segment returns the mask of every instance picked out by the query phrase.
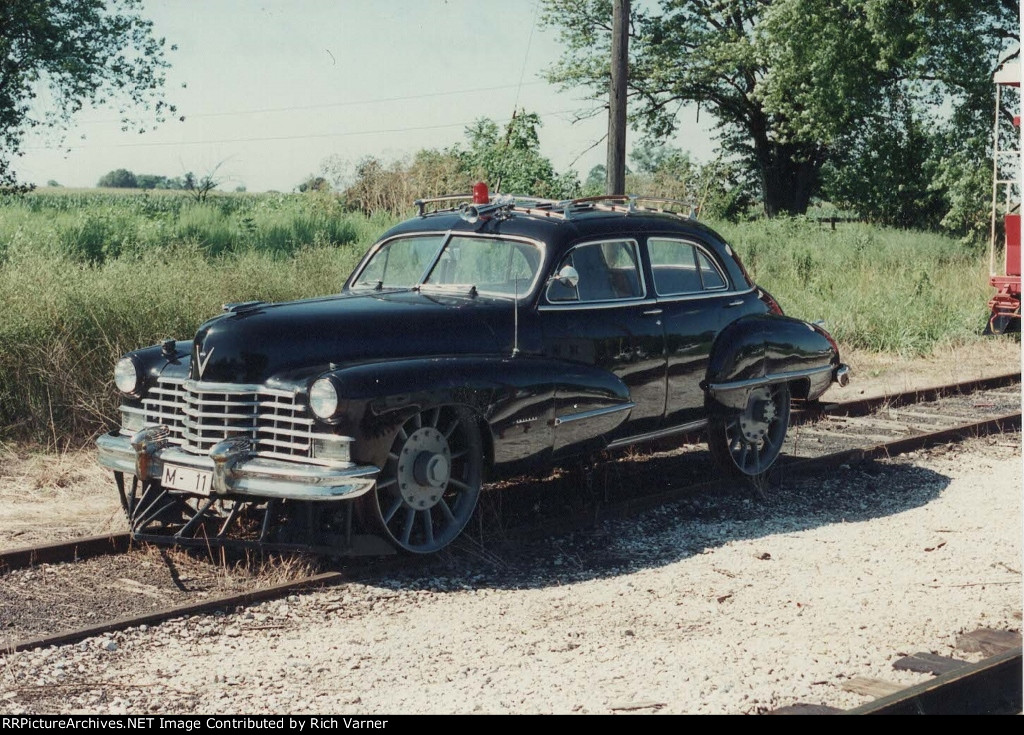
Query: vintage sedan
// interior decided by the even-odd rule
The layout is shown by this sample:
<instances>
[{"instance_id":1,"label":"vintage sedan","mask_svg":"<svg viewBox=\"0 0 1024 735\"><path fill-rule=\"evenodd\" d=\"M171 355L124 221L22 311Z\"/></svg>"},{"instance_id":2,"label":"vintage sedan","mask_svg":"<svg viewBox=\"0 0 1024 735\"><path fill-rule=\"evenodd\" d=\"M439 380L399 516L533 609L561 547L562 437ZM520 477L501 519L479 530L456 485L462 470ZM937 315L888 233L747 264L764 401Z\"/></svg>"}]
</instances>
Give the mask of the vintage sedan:
<instances>
[{"instance_id":1,"label":"vintage sedan","mask_svg":"<svg viewBox=\"0 0 1024 735\"><path fill-rule=\"evenodd\" d=\"M452 542L468 524L486 478L551 466L572 457L706 428L710 450L723 471L742 479L763 477L781 452L793 399L816 400L833 382L846 383L849 373L831 336L819 325L787 317L769 294L751 281L732 248L715 232L661 200L606 196L561 202L490 195L478 188L472 199L446 198L421 202L419 215L392 228L366 253L339 294L287 303L237 302L201 326L191 340L167 342L130 353L116 364L114 380L123 397L120 427L98 439L99 461L113 471L136 538L180 544L237 544L343 553L380 552L381 539L407 553L436 552Z\"/></svg>"}]
</instances>

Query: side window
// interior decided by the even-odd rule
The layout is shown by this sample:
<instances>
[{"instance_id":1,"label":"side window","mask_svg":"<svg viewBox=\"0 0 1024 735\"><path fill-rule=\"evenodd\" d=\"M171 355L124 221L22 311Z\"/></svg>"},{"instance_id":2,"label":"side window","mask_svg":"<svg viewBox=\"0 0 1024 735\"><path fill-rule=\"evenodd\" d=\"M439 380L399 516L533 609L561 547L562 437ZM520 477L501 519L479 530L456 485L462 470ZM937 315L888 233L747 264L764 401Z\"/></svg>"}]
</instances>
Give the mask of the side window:
<instances>
[{"instance_id":1,"label":"side window","mask_svg":"<svg viewBox=\"0 0 1024 735\"><path fill-rule=\"evenodd\" d=\"M723 289L727 287L727 282L721 272L707 254L691 243L675 240L650 238L648 244L655 289L659 296L667 296L699 293L705 290Z\"/></svg>"},{"instance_id":2,"label":"side window","mask_svg":"<svg viewBox=\"0 0 1024 735\"><path fill-rule=\"evenodd\" d=\"M726 281L723 275L707 254L698 249L697 254L700 271L703 284L705 290L725 289L727 285Z\"/></svg>"},{"instance_id":3,"label":"side window","mask_svg":"<svg viewBox=\"0 0 1024 735\"><path fill-rule=\"evenodd\" d=\"M556 273L567 265L574 267L579 275L579 282L573 289L554 280L549 287L546 298L552 303L609 301L642 298L643 294L636 242L629 241L612 241L586 244L575 247L556 268Z\"/></svg>"}]
</instances>

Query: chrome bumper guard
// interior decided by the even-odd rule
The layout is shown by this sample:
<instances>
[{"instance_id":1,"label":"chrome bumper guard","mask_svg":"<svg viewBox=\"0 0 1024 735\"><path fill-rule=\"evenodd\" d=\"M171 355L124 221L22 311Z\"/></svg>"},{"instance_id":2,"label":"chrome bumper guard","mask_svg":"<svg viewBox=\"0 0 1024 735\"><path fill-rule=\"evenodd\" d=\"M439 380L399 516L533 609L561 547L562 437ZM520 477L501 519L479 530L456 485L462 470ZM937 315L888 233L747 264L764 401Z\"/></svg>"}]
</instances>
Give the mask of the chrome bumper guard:
<instances>
[{"instance_id":1,"label":"chrome bumper guard","mask_svg":"<svg viewBox=\"0 0 1024 735\"><path fill-rule=\"evenodd\" d=\"M841 364L835 369L834 380L840 387L844 387L849 384L851 375L851 370L849 366L845 364Z\"/></svg>"},{"instance_id":2,"label":"chrome bumper guard","mask_svg":"<svg viewBox=\"0 0 1024 735\"><path fill-rule=\"evenodd\" d=\"M370 465L319 466L257 457L253 455L251 442L244 437L224 440L212 448L207 456L192 454L168 443L169 429L165 426L145 428L130 438L115 432L100 436L97 441L99 463L106 468L148 480L161 480L165 464L212 473L210 496L237 496L312 501L348 500L361 496L373 488L380 468Z\"/></svg>"}]
</instances>

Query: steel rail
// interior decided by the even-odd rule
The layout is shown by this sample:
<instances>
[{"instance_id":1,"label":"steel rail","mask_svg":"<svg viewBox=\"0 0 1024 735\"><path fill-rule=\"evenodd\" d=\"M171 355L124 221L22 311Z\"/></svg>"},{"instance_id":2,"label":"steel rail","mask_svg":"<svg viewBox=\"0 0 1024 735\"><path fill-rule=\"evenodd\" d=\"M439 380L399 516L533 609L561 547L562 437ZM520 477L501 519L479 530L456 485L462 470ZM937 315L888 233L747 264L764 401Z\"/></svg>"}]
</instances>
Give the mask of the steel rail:
<instances>
[{"instance_id":1,"label":"steel rail","mask_svg":"<svg viewBox=\"0 0 1024 735\"><path fill-rule=\"evenodd\" d=\"M964 394L1010 386L1021 383L1021 372L1014 372L996 376L959 382L947 385L922 388L889 395L875 396L838 403L824 403L806 407L800 411L802 421L805 415L812 421L825 415L838 416L860 416L869 414L886 407L896 407L940 399L951 395Z\"/></svg>"},{"instance_id":2,"label":"steel rail","mask_svg":"<svg viewBox=\"0 0 1024 735\"><path fill-rule=\"evenodd\" d=\"M45 563L60 563L77 561L99 556L120 553L127 550L131 543L130 535L126 533L111 534L79 538L67 541L13 549L0 552L0 573Z\"/></svg>"},{"instance_id":3,"label":"steel rail","mask_svg":"<svg viewBox=\"0 0 1024 735\"><path fill-rule=\"evenodd\" d=\"M428 559L402 557L389 559L373 565L361 566L355 570L345 570L321 573L255 590L227 594L136 615L129 616L76 629L18 641L0 647L0 654L75 643L88 638L145 624L155 624L177 617L207 613L248 605L285 596L292 593L347 583L371 580L385 574L414 569L417 565L426 566L430 563Z\"/></svg>"},{"instance_id":4,"label":"steel rail","mask_svg":"<svg viewBox=\"0 0 1024 735\"><path fill-rule=\"evenodd\" d=\"M978 421L869 446L847 449L811 458L799 459L781 459L777 464L778 470L784 470L788 477L805 476L821 470L866 460L892 456L972 436L990 433L998 433L1021 428L1022 420L1021 411ZM628 498L591 509L585 519L575 518L550 521L511 532L507 534L508 541L526 541L583 530L604 521L625 519L654 508L698 494L735 489L737 482L735 478L720 478L642 496Z\"/></svg>"}]
</instances>

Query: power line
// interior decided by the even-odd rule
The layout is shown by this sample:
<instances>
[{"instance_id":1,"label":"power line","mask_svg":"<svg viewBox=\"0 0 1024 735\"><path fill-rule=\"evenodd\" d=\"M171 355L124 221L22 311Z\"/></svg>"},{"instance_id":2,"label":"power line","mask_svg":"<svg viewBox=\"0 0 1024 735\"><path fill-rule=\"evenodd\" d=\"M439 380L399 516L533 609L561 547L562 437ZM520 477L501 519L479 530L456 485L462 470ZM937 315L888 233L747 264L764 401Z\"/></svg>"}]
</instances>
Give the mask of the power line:
<instances>
[{"instance_id":1,"label":"power line","mask_svg":"<svg viewBox=\"0 0 1024 735\"><path fill-rule=\"evenodd\" d=\"M185 119L197 119L239 115L302 111L394 102L452 96L510 89L516 88L518 97L518 90L525 86L530 86L547 83L543 81L528 82L524 83L521 78L519 84L513 84L410 95L405 96L389 97L295 106L263 108L257 108L246 110L223 111L185 115ZM101 124L120 123L122 119L109 118L100 120L83 120L78 124Z\"/></svg>"},{"instance_id":2,"label":"power line","mask_svg":"<svg viewBox=\"0 0 1024 735\"><path fill-rule=\"evenodd\" d=\"M277 136L262 136L242 138L229 138L193 141L177 141L105 144L74 146L48 146L26 147L25 150L76 150L106 148L125 148L158 147L204 145L226 143L265 142L294 140L307 140L381 134L387 134L462 127L470 125L473 121L464 122L399 128L339 132L333 133ZM537 114L542 118L574 112L575 108ZM510 120L498 121L506 123Z\"/></svg>"}]
</instances>

